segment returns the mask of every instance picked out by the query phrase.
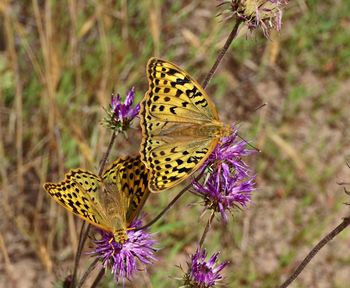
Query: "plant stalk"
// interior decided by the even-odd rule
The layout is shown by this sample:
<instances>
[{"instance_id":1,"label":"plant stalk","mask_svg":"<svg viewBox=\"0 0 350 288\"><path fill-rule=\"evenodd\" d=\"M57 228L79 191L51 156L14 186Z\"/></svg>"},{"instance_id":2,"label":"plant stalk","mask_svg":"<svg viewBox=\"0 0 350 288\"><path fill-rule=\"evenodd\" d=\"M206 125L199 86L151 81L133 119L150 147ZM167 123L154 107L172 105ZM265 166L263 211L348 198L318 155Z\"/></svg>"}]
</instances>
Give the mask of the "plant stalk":
<instances>
[{"instance_id":1,"label":"plant stalk","mask_svg":"<svg viewBox=\"0 0 350 288\"><path fill-rule=\"evenodd\" d=\"M279 288L285 288L289 286L299 275L312 259L323 247L348 226L350 225L350 217L345 217L347 218L344 218L342 223L341 223L334 229L329 233L312 249L293 273Z\"/></svg>"},{"instance_id":2,"label":"plant stalk","mask_svg":"<svg viewBox=\"0 0 350 288\"><path fill-rule=\"evenodd\" d=\"M219 53L217 58L214 64L208 73L202 84L203 88L206 89L209 83L213 77L218 67L229 48L238 33L238 29L242 21L238 19L235 24L225 43L223 47Z\"/></svg>"},{"instance_id":3,"label":"plant stalk","mask_svg":"<svg viewBox=\"0 0 350 288\"><path fill-rule=\"evenodd\" d=\"M206 226L204 230L199 243L199 247L202 248L203 244L208 233L212 222L214 217L215 213L216 212L212 211L211 215L207 222Z\"/></svg>"}]
</instances>

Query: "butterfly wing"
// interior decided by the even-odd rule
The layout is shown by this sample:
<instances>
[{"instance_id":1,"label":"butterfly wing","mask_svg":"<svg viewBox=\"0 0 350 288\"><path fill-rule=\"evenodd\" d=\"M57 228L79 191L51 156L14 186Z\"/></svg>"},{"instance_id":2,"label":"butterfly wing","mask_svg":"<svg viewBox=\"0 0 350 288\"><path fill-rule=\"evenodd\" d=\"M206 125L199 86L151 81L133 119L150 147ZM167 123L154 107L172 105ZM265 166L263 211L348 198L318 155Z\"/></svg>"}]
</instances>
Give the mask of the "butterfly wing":
<instances>
[{"instance_id":1,"label":"butterfly wing","mask_svg":"<svg viewBox=\"0 0 350 288\"><path fill-rule=\"evenodd\" d=\"M217 112L213 103L209 98L203 88L186 72L174 64L157 58L151 58L147 65L147 73L149 81L149 88L141 104L141 126L143 135L140 152L141 159L150 170L150 188L152 192L160 192L174 186L187 178L199 168L212 152L218 142L218 137L211 137L210 133L200 132L208 125L221 127Z\"/></svg>"},{"instance_id":2,"label":"butterfly wing","mask_svg":"<svg viewBox=\"0 0 350 288\"><path fill-rule=\"evenodd\" d=\"M88 171L80 169L69 170L65 177L64 181L57 183L45 183L44 188L53 199L69 211L79 217L93 225L108 231L111 231L111 227L105 224L105 216L101 208L96 195L101 187L101 179L96 175Z\"/></svg>"},{"instance_id":3,"label":"butterfly wing","mask_svg":"<svg viewBox=\"0 0 350 288\"><path fill-rule=\"evenodd\" d=\"M152 58L148 61L147 68L147 74L149 81L149 89L147 92L147 100L151 100L149 107L151 114L157 114L157 112L161 112L161 118L165 113L171 119L176 122L181 122L206 121L218 120L218 115L215 106L199 83L186 72L176 65L167 61L156 58Z\"/></svg>"},{"instance_id":4,"label":"butterfly wing","mask_svg":"<svg viewBox=\"0 0 350 288\"><path fill-rule=\"evenodd\" d=\"M152 159L155 159L152 164L154 168L152 176L150 180L150 189L153 191L160 192L176 185L181 182L194 172L196 171L197 167L201 166L207 158L207 156L215 147L218 142L211 139L202 138L193 140L174 143L169 142L159 141L159 146L154 145L152 151Z\"/></svg>"},{"instance_id":5,"label":"butterfly wing","mask_svg":"<svg viewBox=\"0 0 350 288\"><path fill-rule=\"evenodd\" d=\"M128 157L119 159L112 163L110 167L105 170L103 177L104 181L109 181L120 186L120 191L117 196L124 207L120 207L122 211L124 211L127 225L129 225L138 215L149 195L148 182L148 178L149 176L148 171L140 159L140 155L135 157Z\"/></svg>"}]
</instances>

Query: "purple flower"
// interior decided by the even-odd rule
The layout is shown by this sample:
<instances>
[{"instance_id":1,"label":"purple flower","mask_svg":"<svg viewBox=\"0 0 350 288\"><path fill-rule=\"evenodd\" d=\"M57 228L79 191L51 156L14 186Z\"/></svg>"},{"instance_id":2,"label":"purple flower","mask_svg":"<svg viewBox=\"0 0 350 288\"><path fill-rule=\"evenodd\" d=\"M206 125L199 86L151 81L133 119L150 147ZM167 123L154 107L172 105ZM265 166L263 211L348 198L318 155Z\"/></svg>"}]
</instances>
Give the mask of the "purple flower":
<instances>
[{"instance_id":1,"label":"purple flower","mask_svg":"<svg viewBox=\"0 0 350 288\"><path fill-rule=\"evenodd\" d=\"M131 229L127 231L128 240L122 244L115 241L113 234L110 233L103 230L98 230L101 234L101 240L94 240L95 248L90 254L97 257L101 260L104 267L111 270L118 283L121 280L130 279L139 268L137 263L140 263L144 265L150 264L156 260L154 253L157 250L153 247L156 243L156 241L152 239L151 234L141 230L136 231ZM137 228L141 227L141 220L135 220L130 226L130 228Z\"/></svg>"},{"instance_id":2,"label":"purple flower","mask_svg":"<svg viewBox=\"0 0 350 288\"><path fill-rule=\"evenodd\" d=\"M247 142L237 139L237 130L232 126L233 133L230 136L222 138L220 143L215 149L203 166L204 182L193 181L194 193L204 197L206 207L220 213L222 217L226 222L227 218L226 211L236 207L246 207L251 200L251 193L255 188L255 176L253 176L248 166L242 159L255 151L246 148Z\"/></svg>"},{"instance_id":3,"label":"purple flower","mask_svg":"<svg viewBox=\"0 0 350 288\"><path fill-rule=\"evenodd\" d=\"M198 247L196 252L191 258L191 263L188 263L188 271L184 277L184 287L207 288L215 286L218 281L222 279L220 272L224 269L228 262L226 261L218 265L217 260L218 262L218 257L219 253L213 254L208 261L206 261L207 255L205 250L201 251Z\"/></svg>"},{"instance_id":4,"label":"purple flower","mask_svg":"<svg viewBox=\"0 0 350 288\"><path fill-rule=\"evenodd\" d=\"M133 109L132 106L135 95L135 90L133 86L126 96L124 103L122 103L120 94L112 95L112 99L110 107L110 111L107 111L108 117L104 119L109 128L115 129L119 131L124 131L129 128L132 121L138 114L140 109L140 105L138 103Z\"/></svg>"},{"instance_id":5,"label":"purple flower","mask_svg":"<svg viewBox=\"0 0 350 288\"><path fill-rule=\"evenodd\" d=\"M225 20L235 18L240 21L244 22L251 31L256 29L260 27L266 37L268 37L271 29L281 30L282 20L282 8L288 4L288 0L231 0L229 1L222 1L218 6L223 6L226 4L230 4L229 8L222 11Z\"/></svg>"}]
</instances>

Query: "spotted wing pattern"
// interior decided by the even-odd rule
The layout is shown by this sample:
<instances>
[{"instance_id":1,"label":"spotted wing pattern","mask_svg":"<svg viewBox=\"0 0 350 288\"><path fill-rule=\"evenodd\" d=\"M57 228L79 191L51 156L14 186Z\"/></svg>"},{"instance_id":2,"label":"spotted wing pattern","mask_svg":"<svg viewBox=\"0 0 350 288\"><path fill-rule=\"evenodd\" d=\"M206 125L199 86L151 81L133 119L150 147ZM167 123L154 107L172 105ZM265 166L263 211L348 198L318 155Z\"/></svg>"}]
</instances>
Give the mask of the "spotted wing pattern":
<instances>
[{"instance_id":1,"label":"spotted wing pattern","mask_svg":"<svg viewBox=\"0 0 350 288\"><path fill-rule=\"evenodd\" d=\"M219 136L222 136L223 124L219 120L215 106L201 86L186 72L172 63L152 57L147 64L147 74L149 82L149 88L141 104L141 126L143 135L140 152L142 160L150 171L150 188L152 192L160 192L172 187L186 179L200 167L208 157L219 141Z\"/></svg>"},{"instance_id":2,"label":"spotted wing pattern","mask_svg":"<svg viewBox=\"0 0 350 288\"><path fill-rule=\"evenodd\" d=\"M148 182L149 175L148 171L143 163L140 159L140 155L135 157L128 157L112 163L110 167L105 170L103 177L104 182L109 179L114 183L120 182L121 192L124 196L125 194L128 199L128 206L126 212L126 216L127 224L130 224L138 215L149 195ZM119 174L119 181L118 179Z\"/></svg>"},{"instance_id":3,"label":"spotted wing pattern","mask_svg":"<svg viewBox=\"0 0 350 288\"><path fill-rule=\"evenodd\" d=\"M65 179L61 182L57 183L45 183L44 188L55 201L71 212L90 223L110 232L110 227L106 227L100 212L96 207L98 190L101 189L101 179L96 175L88 171L81 169L74 169L65 175Z\"/></svg>"},{"instance_id":4,"label":"spotted wing pattern","mask_svg":"<svg viewBox=\"0 0 350 288\"><path fill-rule=\"evenodd\" d=\"M52 198L65 208L89 223L105 230L113 233L118 230L126 228L138 214L145 202L149 194L148 185L148 174L143 163L140 160L140 156L136 157L129 157L122 159L117 159L104 173L102 178L88 171L80 169L75 169L66 174L64 181L57 183L45 183L44 188Z\"/></svg>"}]
</instances>

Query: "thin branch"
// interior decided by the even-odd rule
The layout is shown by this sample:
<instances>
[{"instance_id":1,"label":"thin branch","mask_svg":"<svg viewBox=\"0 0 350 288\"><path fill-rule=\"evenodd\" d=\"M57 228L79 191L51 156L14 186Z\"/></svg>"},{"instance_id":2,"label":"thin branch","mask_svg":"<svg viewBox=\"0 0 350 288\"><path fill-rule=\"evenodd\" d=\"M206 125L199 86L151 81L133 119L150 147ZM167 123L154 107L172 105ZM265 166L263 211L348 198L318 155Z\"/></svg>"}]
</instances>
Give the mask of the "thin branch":
<instances>
[{"instance_id":1,"label":"thin branch","mask_svg":"<svg viewBox=\"0 0 350 288\"><path fill-rule=\"evenodd\" d=\"M232 42L235 38L237 36L238 30L239 27L242 22L241 20L237 20L233 28L226 41L217 58L214 64L204 80L202 85L205 90L216 71L218 67L229 48Z\"/></svg>"},{"instance_id":2,"label":"thin branch","mask_svg":"<svg viewBox=\"0 0 350 288\"><path fill-rule=\"evenodd\" d=\"M91 284L91 288L93 288L97 287L97 286L104 275L105 271L105 268L101 268L101 269L95 279L92 285Z\"/></svg>"},{"instance_id":3,"label":"thin branch","mask_svg":"<svg viewBox=\"0 0 350 288\"><path fill-rule=\"evenodd\" d=\"M341 223L334 229L328 234L312 249L293 273L279 288L285 288L289 286L298 276L302 271L308 264L317 253L329 242L349 225L350 225L350 217L345 217L347 218L344 218L342 223Z\"/></svg>"},{"instance_id":4,"label":"thin branch","mask_svg":"<svg viewBox=\"0 0 350 288\"><path fill-rule=\"evenodd\" d=\"M94 270L99 260L100 259L96 257L94 260L87 269L83 275L80 281L77 285L76 287L78 288L82 287L82 286L85 282L90 273Z\"/></svg>"},{"instance_id":5,"label":"thin branch","mask_svg":"<svg viewBox=\"0 0 350 288\"><path fill-rule=\"evenodd\" d=\"M198 181L201 177L202 177L203 173L202 171L191 183L184 187L173 199L159 214L148 223L145 225L139 228L135 229L135 231L142 230L150 227L151 226L161 218L176 202L192 185L193 181Z\"/></svg>"},{"instance_id":6,"label":"thin branch","mask_svg":"<svg viewBox=\"0 0 350 288\"><path fill-rule=\"evenodd\" d=\"M70 284L69 288L71 288L75 287L76 280L76 276L79 263L80 255L82 250L83 242L83 237L80 236L84 234L83 233L85 226L85 222L84 220L81 227L79 241L76 254L74 265L73 275L72 277L72 281ZM79 254L79 258L78 256Z\"/></svg>"},{"instance_id":7,"label":"thin branch","mask_svg":"<svg viewBox=\"0 0 350 288\"><path fill-rule=\"evenodd\" d=\"M115 140L118 133L114 131L113 131L109 144L107 150L104 154L102 159L101 162L99 170L98 175L101 176L103 172L109 155Z\"/></svg>"},{"instance_id":8,"label":"thin branch","mask_svg":"<svg viewBox=\"0 0 350 288\"><path fill-rule=\"evenodd\" d=\"M199 247L202 248L204 242L211 225L212 222L214 218L215 213L216 212L212 211L211 215L207 222L206 226L204 230L200 240Z\"/></svg>"}]
</instances>

